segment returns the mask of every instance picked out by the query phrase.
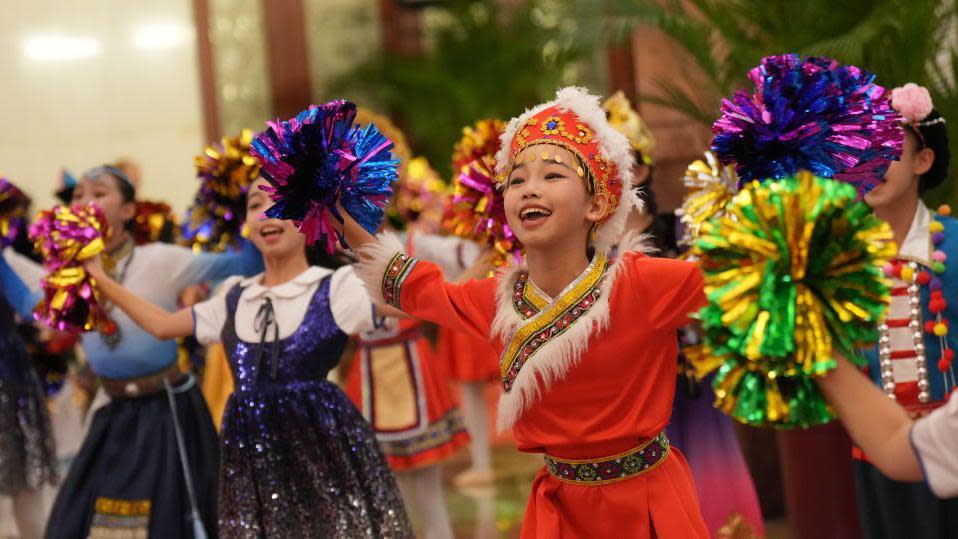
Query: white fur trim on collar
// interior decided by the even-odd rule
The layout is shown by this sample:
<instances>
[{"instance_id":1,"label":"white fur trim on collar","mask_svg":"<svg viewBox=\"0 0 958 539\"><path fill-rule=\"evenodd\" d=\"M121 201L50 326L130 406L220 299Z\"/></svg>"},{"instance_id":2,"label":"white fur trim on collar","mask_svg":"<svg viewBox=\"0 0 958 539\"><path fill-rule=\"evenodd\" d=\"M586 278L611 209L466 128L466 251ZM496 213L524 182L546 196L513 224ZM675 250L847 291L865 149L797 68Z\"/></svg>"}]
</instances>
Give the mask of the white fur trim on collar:
<instances>
[{"instance_id":1,"label":"white fur trim on collar","mask_svg":"<svg viewBox=\"0 0 958 539\"><path fill-rule=\"evenodd\" d=\"M615 164L622 187L622 194L618 206L610 217L599 227L594 246L598 252L607 253L622 233L628 215L632 208L642 209L642 205L633 190L634 180L632 170L634 159L629 141L625 136L610 125L601 106L599 97L591 94L585 88L570 86L557 91L555 100L544 103L527 110L521 115L510 120L505 131L500 138L501 146L496 155L496 174L504 174L510 162L511 144L516 134L529 119L546 109L554 106L572 112L593 130L599 143L599 149L603 158Z\"/></svg>"},{"instance_id":2,"label":"white fur trim on collar","mask_svg":"<svg viewBox=\"0 0 958 539\"><path fill-rule=\"evenodd\" d=\"M502 393L498 404L497 428L499 432L512 427L525 410L539 400L544 392L548 391L555 382L564 378L574 366L578 364L592 337L598 335L608 327L610 319L610 301L614 284L621 270L620 257L616 261L612 261L601 287L601 294L593 307L562 334L540 346L533 358L524 364L517 376L509 393ZM508 337L524 320L513 305L513 288L519 273L525 269L524 264L516 264L509 268L501 275L497 292L497 312L492 327L492 335L504 343Z\"/></svg>"}]
</instances>

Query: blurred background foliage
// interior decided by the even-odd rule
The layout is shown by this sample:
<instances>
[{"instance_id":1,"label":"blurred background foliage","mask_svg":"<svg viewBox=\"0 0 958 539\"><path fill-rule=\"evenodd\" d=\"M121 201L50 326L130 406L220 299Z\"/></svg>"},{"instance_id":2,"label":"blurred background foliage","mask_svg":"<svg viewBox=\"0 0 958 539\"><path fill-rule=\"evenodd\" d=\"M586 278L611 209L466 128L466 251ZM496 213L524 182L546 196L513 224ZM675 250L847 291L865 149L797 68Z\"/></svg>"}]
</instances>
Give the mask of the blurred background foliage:
<instances>
[{"instance_id":1,"label":"blurred background foliage","mask_svg":"<svg viewBox=\"0 0 958 539\"><path fill-rule=\"evenodd\" d=\"M677 75L652 80L654 91L639 98L677 110L692 120L707 126L718 116L721 99L746 83L745 75L763 56L788 52L832 57L876 73L879 84L891 88L911 81L930 87L937 109L947 118L958 118L958 50L956 46L956 8L953 0L808 0L800 2L777 0L523 0L514 2L451 0L426 7L426 46L423 54L414 56L376 52L334 81L331 91L366 97L372 106L393 117L404 127L414 148L448 179L450 151L462 127L482 117L510 118L526 107L550 97L558 86L574 83L605 93L614 90L606 87L605 50L635 35L635 46L642 47L642 29L655 28L672 37L688 61L677 67ZM948 182L927 197L930 203L958 202L958 182ZM958 151L958 134L952 137L953 151Z\"/></svg>"}]
</instances>

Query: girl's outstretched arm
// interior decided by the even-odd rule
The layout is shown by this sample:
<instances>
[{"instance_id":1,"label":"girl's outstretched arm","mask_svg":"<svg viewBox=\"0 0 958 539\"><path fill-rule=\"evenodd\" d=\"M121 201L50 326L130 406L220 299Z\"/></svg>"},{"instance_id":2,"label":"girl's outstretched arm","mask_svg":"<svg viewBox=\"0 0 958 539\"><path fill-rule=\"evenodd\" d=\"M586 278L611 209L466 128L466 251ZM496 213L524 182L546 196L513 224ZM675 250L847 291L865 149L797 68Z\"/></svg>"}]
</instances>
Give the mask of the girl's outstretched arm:
<instances>
[{"instance_id":1,"label":"girl's outstretched arm","mask_svg":"<svg viewBox=\"0 0 958 539\"><path fill-rule=\"evenodd\" d=\"M867 454L870 461L891 479L902 481L921 481L923 477L921 467L910 442L909 436L913 422L902 407L892 400L846 359L838 356L836 368L817 381L829 404L833 407L854 442Z\"/></svg>"},{"instance_id":2,"label":"girl's outstretched arm","mask_svg":"<svg viewBox=\"0 0 958 539\"><path fill-rule=\"evenodd\" d=\"M102 268L102 264L98 256L93 262L87 264L87 269L97 282L100 292L131 318L136 323L146 331L159 340L173 339L192 335L194 331L194 319L191 309L182 309L174 313L168 312L164 309L138 296L110 277Z\"/></svg>"}]
</instances>

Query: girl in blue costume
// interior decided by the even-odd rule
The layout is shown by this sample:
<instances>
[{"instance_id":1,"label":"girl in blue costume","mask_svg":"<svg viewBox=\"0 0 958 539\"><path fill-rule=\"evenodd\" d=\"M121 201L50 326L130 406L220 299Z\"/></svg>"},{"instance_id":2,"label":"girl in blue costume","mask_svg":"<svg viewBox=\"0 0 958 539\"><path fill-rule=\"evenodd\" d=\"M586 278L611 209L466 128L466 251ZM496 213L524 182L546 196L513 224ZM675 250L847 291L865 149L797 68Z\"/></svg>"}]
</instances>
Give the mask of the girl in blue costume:
<instances>
[{"instance_id":1,"label":"girl in blue costume","mask_svg":"<svg viewBox=\"0 0 958 539\"><path fill-rule=\"evenodd\" d=\"M45 404L45 395L35 372L30 364L26 346L18 333L14 311L28 312L32 307L30 291L24 286L16 281L5 294L0 292L0 495L12 497L17 530L23 539L39 538L42 534L43 522L41 487L56 480L56 456L53 445L50 424Z\"/></svg>"},{"instance_id":2,"label":"girl in blue costume","mask_svg":"<svg viewBox=\"0 0 958 539\"><path fill-rule=\"evenodd\" d=\"M958 221L944 213L937 214L929 210L919 196L947 179L950 158L946 119L934 108L927 90L912 83L892 90L892 105L903 118L905 137L901 159L891 164L881 184L865 196L865 202L874 209L876 215L890 224L899 248L898 257L885 271L892 281L891 302L885 321L880 327L880 341L865 354L869 360L868 375L915 420L942 406L955 388L956 376L952 363L957 331L949 326L958 324L958 261ZM937 499L926 484L895 481L885 475L869 462L868 455L856 448L854 468L861 523L865 536L872 539L906 537L917 539L954 537L958 526L958 498Z\"/></svg>"},{"instance_id":3,"label":"girl in blue costume","mask_svg":"<svg viewBox=\"0 0 958 539\"><path fill-rule=\"evenodd\" d=\"M46 537L69 539L124 536L191 537L204 533L216 537L216 502L219 459L217 437L205 403L191 375L179 372L175 342L156 340L116 308L109 312L117 327L115 335L83 334L82 347L93 371L112 400L96 412L82 446L58 494L47 526ZM113 232L107 240L104 261L113 277L134 291L167 308L174 309L179 292L187 285L237 274L253 274L263 266L260 256L250 245L237 254L194 255L189 249L160 243L135 247L127 228L135 212L135 187L121 170L106 165L87 172L73 189L71 199L74 204L94 203L101 208ZM43 273L42 268L10 253L6 254L18 272L0 260L0 275L6 292L24 281L35 285ZM36 290L21 306L27 308L40 298Z\"/></svg>"},{"instance_id":4,"label":"girl in blue costume","mask_svg":"<svg viewBox=\"0 0 958 539\"><path fill-rule=\"evenodd\" d=\"M234 538L286 537L412 537L397 485L381 452L372 429L342 391L325 378L338 362L350 335L375 329L376 310L350 265L334 271L307 263L305 237L288 221L266 218L263 212L272 204L261 188L267 181L259 180L250 187L246 220L250 238L263 254L267 271L252 278L233 277L223 284L224 294L172 314L117 284L94 264L90 266L104 293L158 339L194 335L205 344L223 342L237 388L227 403L223 424L221 488L219 503L219 537ZM376 307L384 314L401 314L388 307Z\"/></svg>"}]
</instances>

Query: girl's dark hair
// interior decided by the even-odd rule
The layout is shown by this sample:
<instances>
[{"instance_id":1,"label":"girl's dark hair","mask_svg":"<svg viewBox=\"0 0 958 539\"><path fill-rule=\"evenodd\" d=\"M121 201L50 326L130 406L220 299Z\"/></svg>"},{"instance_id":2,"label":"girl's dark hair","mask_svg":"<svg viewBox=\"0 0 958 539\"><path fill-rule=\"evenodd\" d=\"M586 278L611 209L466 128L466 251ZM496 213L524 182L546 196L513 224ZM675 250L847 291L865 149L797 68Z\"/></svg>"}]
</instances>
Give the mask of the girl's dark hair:
<instances>
[{"instance_id":1,"label":"girl's dark hair","mask_svg":"<svg viewBox=\"0 0 958 539\"><path fill-rule=\"evenodd\" d=\"M950 153L947 126L941 114L937 110L933 110L926 118L916 126L907 126L916 136L919 149L930 148L934 153L934 160L930 169L919 178L919 192L923 193L938 186L947 178L950 162Z\"/></svg>"},{"instance_id":2,"label":"girl's dark hair","mask_svg":"<svg viewBox=\"0 0 958 539\"><path fill-rule=\"evenodd\" d=\"M639 150L633 150L633 154L634 162L639 165L643 165L647 167L649 171L648 176L644 184L640 187L635 187L638 197L644 204L645 212L651 215L658 215L658 207L656 198L652 188L654 172L652 165L645 165L642 154Z\"/></svg>"},{"instance_id":3,"label":"girl's dark hair","mask_svg":"<svg viewBox=\"0 0 958 539\"><path fill-rule=\"evenodd\" d=\"M85 172L82 177L87 178L96 178L103 175L107 175L112 177L125 203L134 202L136 198L136 193L134 185L127 175L117 167L110 165L103 165L93 168Z\"/></svg>"},{"instance_id":4,"label":"girl's dark hair","mask_svg":"<svg viewBox=\"0 0 958 539\"><path fill-rule=\"evenodd\" d=\"M120 193L124 203L134 203L136 199L136 193L134 185L127 175L117 167L110 165L102 165L91 169L85 172L82 177L89 178L96 178L103 175L111 176ZM135 218L129 220L124 223L124 230L130 230L135 221Z\"/></svg>"}]
</instances>

